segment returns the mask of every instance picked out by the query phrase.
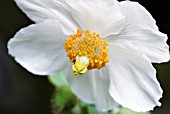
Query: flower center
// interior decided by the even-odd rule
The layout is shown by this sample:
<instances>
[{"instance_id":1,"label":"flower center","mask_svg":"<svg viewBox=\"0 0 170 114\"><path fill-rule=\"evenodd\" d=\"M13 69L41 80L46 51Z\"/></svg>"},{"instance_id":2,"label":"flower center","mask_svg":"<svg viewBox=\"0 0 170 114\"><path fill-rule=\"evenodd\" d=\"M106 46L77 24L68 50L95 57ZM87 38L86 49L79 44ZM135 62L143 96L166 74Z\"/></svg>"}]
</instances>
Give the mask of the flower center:
<instances>
[{"instance_id":1,"label":"flower center","mask_svg":"<svg viewBox=\"0 0 170 114\"><path fill-rule=\"evenodd\" d=\"M106 62L109 62L108 53L108 49L106 48L108 45L107 41L105 40L101 40L100 35L95 33L90 33L89 29L83 32L79 29L78 29L76 34L71 35L70 38L65 41L65 49L68 54L66 55L71 59L69 60L75 64L72 67L74 74L82 74L86 72L87 70L96 69L96 68L99 69L105 66Z\"/></svg>"}]
</instances>

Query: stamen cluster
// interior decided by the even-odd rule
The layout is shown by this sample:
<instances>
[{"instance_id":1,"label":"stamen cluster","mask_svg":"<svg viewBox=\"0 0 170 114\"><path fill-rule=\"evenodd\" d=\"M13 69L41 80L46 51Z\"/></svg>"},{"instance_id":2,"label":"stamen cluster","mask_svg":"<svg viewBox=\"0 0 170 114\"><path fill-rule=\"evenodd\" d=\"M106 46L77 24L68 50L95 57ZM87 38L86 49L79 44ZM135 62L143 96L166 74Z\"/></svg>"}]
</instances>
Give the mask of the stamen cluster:
<instances>
[{"instance_id":1,"label":"stamen cluster","mask_svg":"<svg viewBox=\"0 0 170 114\"><path fill-rule=\"evenodd\" d=\"M108 49L106 48L108 45L107 41L106 40L102 40L100 39L100 35L95 33L95 32L91 34L89 30L87 30L83 33L80 29L78 29L76 34L71 35L70 38L65 41L65 49L68 54L67 55L70 59L71 62L75 63L76 59L76 56L88 56L89 60L88 70L97 68L99 69L105 66L106 62L109 62L108 53Z\"/></svg>"}]
</instances>

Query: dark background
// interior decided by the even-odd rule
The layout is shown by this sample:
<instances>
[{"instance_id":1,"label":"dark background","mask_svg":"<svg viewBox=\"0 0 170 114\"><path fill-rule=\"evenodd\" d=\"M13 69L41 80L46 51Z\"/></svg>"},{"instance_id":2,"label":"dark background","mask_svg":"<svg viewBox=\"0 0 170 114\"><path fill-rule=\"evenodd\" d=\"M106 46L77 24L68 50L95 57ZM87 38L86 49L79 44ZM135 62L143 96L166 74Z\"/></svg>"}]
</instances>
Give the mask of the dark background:
<instances>
[{"instance_id":1,"label":"dark background","mask_svg":"<svg viewBox=\"0 0 170 114\"><path fill-rule=\"evenodd\" d=\"M21 28L27 26L33 22L28 19L19 9L16 5L13 0L0 0L0 114L50 114L50 99L54 89L52 85L48 82L47 77L34 76L34 75L28 72L18 64L14 60L11 56L8 55L6 46L9 39L14 36L15 33ZM156 20L161 32L166 33L170 38L170 5L166 1L160 0L136 0L146 8L152 15ZM170 61L169 63L159 64L153 64L157 70L157 76L160 83L164 91L163 98L161 99L162 105L161 107L156 107L152 114L170 114ZM168 45L170 42L168 39Z\"/></svg>"}]
</instances>

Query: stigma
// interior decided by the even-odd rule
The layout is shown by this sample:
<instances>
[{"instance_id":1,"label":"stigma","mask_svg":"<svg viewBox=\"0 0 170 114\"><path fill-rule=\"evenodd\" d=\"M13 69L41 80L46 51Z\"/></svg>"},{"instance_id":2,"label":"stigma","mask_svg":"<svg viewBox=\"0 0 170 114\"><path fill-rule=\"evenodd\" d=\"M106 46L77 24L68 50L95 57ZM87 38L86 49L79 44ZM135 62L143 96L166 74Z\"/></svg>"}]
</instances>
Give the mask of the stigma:
<instances>
[{"instance_id":1,"label":"stigma","mask_svg":"<svg viewBox=\"0 0 170 114\"><path fill-rule=\"evenodd\" d=\"M76 34L71 35L70 38L65 41L65 49L68 54L67 55L69 58L71 63L72 61L74 64L72 67L73 72L75 75L79 74L83 74L87 72L89 70L95 69L99 69L105 66L107 62L109 62L108 54L108 50L107 48L108 44L106 40L102 40L100 37L100 35L95 33L96 32L92 33L88 30L85 30L84 32L79 29L78 29Z\"/></svg>"}]
</instances>

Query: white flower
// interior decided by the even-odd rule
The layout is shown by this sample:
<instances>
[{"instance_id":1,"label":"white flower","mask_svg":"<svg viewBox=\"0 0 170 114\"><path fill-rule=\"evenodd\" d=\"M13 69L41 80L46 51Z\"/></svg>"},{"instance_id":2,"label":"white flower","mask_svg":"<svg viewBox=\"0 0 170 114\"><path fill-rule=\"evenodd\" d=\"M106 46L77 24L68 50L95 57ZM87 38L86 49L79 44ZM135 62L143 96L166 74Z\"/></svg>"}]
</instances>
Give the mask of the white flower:
<instances>
[{"instance_id":1,"label":"white flower","mask_svg":"<svg viewBox=\"0 0 170 114\"><path fill-rule=\"evenodd\" d=\"M156 72L151 63L160 63L169 61L169 46L166 44L167 36L159 31L152 16L147 12L145 8L140 5L136 2L125 1L121 2L114 0L35 0L14 0L17 4L27 16L36 23L20 30L8 43L8 48L9 52L15 59L19 63L30 72L40 75L46 75L53 74L63 69L67 75L68 82L73 92L82 100L87 103L95 104L98 110L105 111L111 109L119 104L135 111L146 111L153 110L154 107L162 105L158 101L162 96L162 90L156 78ZM65 48L64 42L69 39L70 35L75 35L77 30L80 30L84 35L84 31L88 30L92 33L100 34L100 41L107 42L109 46L104 45L100 50L104 49L106 54L109 57L104 57L101 62L97 59L96 61L104 65L101 67L97 65L90 70L88 67L95 61L93 56L91 62L90 59L91 55L87 53L80 60L77 64L78 68L81 66L84 70L82 76L74 76L72 69L73 63L69 61ZM92 45L95 45L94 40L89 36L92 43L91 48L99 55L99 50L97 51ZM69 57L73 62L77 59ZM80 70L79 68L76 74L80 74ZM82 57L79 55L74 55L74 57ZM83 66L79 63L85 63ZM95 69L99 67L99 70ZM88 69L88 71L84 72Z\"/></svg>"}]
</instances>

